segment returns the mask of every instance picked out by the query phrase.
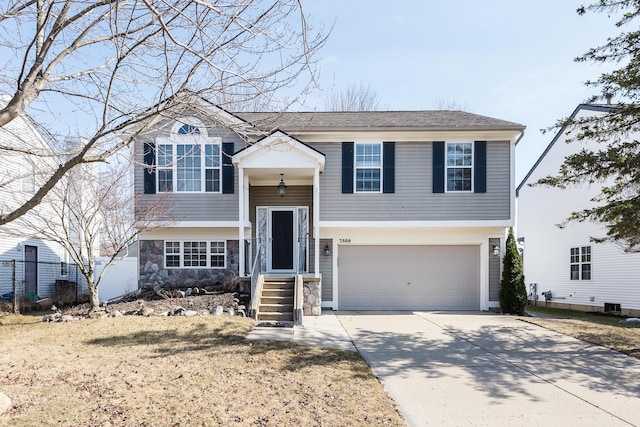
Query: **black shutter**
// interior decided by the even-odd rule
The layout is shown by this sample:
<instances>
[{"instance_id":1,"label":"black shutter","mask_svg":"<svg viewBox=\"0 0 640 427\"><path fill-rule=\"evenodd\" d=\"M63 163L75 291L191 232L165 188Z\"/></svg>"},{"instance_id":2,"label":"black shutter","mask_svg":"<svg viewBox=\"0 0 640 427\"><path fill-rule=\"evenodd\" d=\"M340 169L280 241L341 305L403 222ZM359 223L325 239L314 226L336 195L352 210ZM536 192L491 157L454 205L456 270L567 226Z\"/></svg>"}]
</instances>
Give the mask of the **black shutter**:
<instances>
[{"instance_id":1,"label":"black shutter","mask_svg":"<svg viewBox=\"0 0 640 427\"><path fill-rule=\"evenodd\" d=\"M232 156L234 153L234 143L230 142L222 142L222 194L234 194L234 167L232 161Z\"/></svg>"},{"instance_id":2,"label":"black shutter","mask_svg":"<svg viewBox=\"0 0 640 427\"><path fill-rule=\"evenodd\" d=\"M354 142L342 142L342 193L353 193L354 164Z\"/></svg>"},{"instance_id":3,"label":"black shutter","mask_svg":"<svg viewBox=\"0 0 640 427\"><path fill-rule=\"evenodd\" d=\"M395 142L383 142L383 193L395 193Z\"/></svg>"},{"instance_id":4,"label":"black shutter","mask_svg":"<svg viewBox=\"0 0 640 427\"><path fill-rule=\"evenodd\" d=\"M144 178L143 182L144 190L144 194L156 194L156 180L155 157L155 144L150 142L145 142L144 145L143 161L145 166L143 173Z\"/></svg>"},{"instance_id":5,"label":"black shutter","mask_svg":"<svg viewBox=\"0 0 640 427\"><path fill-rule=\"evenodd\" d=\"M444 193L445 185L445 142L440 141L432 143L432 150L433 154L432 163L433 163L432 170L433 193Z\"/></svg>"},{"instance_id":6,"label":"black shutter","mask_svg":"<svg viewBox=\"0 0 640 427\"><path fill-rule=\"evenodd\" d=\"M475 141L474 146L474 193L486 193L486 141Z\"/></svg>"}]
</instances>

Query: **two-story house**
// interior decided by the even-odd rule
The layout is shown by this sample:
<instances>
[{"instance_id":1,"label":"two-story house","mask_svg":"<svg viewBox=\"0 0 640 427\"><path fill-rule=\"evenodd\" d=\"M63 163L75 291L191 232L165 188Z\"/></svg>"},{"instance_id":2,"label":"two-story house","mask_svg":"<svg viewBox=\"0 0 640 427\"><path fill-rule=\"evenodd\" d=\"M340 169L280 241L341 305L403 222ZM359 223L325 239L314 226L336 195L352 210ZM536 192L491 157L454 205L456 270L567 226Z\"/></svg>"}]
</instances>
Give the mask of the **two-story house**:
<instances>
[{"instance_id":1,"label":"two-story house","mask_svg":"<svg viewBox=\"0 0 640 427\"><path fill-rule=\"evenodd\" d=\"M460 111L408 111L268 113L227 113L200 99L198 109L158 123L153 132L135 142L141 166L136 170L136 192L144 193L141 202L165 198L173 225L140 234L140 285L161 283L202 286L231 269L243 277L253 274L282 277L299 275L318 287L304 290L305 314L319 312L319 306L343 310L486 310L498 306L501 254L506 227L514 225L514 150L525 129L519 124Z\"/></svg>"},{"instance_id":2,"label":"two-story house","mask_svg":"<svg viewBox=\"0 0 640 427\"><path fill-rule=\"evenodd\" d=\"M62 222L54 212L61 210L62 202L54 202L56 195L52 195L18 220L0 227L0 295L11 295L14 290L18 300L35 300L40 297L53 297L55 293L55 285L61 281L80 283L76 269L68 263L69 258L63 246L57 242L39 235L42 229L58 229L62 233ZM0 211L11 212L31 198L53 170L58 167L59 161L48 141L44 138L37 125L28 115L22 114L0 128ZM9 98L5 95L0 95L0 103L6 103ZM84 292L81 286L79 293Z\"/></svg>"},{"instance_id":3,"label":"two-story house","mask_svg":"<svg viewBox=\"0 0 640 427\"><path fill-rule=\"evenodd\" d=\"M524 243L524 273L529 289L529 299L538 303L557 307L591 311L612 311L634 316L640 315L640 253L625 253L622 247L611 242L594 243L591 238L606 236L606 226L592 222L569 222L564 228L559 227L571 214L594 206L593 198L600 194L602 183L596 182L564 189L535 185L538 180L550 176L557 176L566 157L584 149L596 151L601 148L602 143L589 139L567 143L575 134L575 129L564 127L557 133L517 188L518 216L518 235ZM615 109L615 105L580 104L570 116L577 120L602 116ZM629 134L628 139L637 139L639 135Z\"/></svg>"}]
</instances>

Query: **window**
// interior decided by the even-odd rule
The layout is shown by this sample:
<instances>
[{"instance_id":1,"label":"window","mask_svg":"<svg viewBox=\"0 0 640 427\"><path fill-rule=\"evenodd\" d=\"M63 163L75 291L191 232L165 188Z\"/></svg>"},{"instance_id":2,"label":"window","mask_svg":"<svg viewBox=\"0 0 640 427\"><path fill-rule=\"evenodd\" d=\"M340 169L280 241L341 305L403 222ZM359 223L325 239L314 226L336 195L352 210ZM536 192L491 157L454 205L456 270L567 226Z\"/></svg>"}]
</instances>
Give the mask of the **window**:
<instances>
[{"instance_id":1,"label":"window","mask_svg":"<svg viewBox=\"0 0 640 427\"><path fill-rule=\"evenodd\" d=\"M157 188L159 193L174 192L221 192L221 171L222 157L221 142L218 138L207 138L197 126L184 124L179 128L171 139L163 138L158 140L156 153L157 179Z\"/></svg>"},{"instance_id":2,"label":"window","mask_svg":"<svg viewBox=\"0 0 640 427\"><path fill-rule=\"evenodd\" d=\"M582 247L570 248L570 280L591 280L591 246L584 246Z\"/></svg>"},{"instance_id":3,"label":"window","mask_svg":"<svg viewBox=\"0 0 640 427\"><path fill-rule=\"evenodd\" d=\"M206 242L184 242L183 251L183 263L184 267L207 267L207 246Z\"/></svg>"},{"instance_id":4,"label":"window","mask_svg":"<svg viewBox=\"0 0 640 427\"><path fill-rule=\"evenodd\" d=\"M355 155L355 170L356 192L380 192L381 188L381 171L382 163L381 144L356 144Z\"/></svg>"},{"instance_id":5,"label":"window","mask_svg":"<svg viewBox=\"0 0 640 427\"><path fill-rule=\"evenodd\" d=\"M186 135L191 134L200 135L200 132L201 133L199 128L195 126L187 124L184 124L179 128L177 133L181 135Z\"/></svg>"},{"instance_id":6,"label":"window","mask_svg":"<svg viewBox=\"0 0 640 427\"><path fill-rule=\"evenodd\" d=\"M21 191L30 194L34 194L36 189L35 180L35 166L27 164L23 166L22 170L23 175L21 179Z\"/></svg>"},{"instance_id":7,"label":"window","mask_svg":"<svg viewBox=\"0 0 640 427\"><path fill-rule=\"evenodd\" d=\"M180 267L180 242L165 242L165 266L168 268L176 267Z\"/></svg>"},{"instance_id":8,"label":"window","mask_svg":"<svg viewBox=\"0 0 640 427\"><path fill-rule=\"evenodd\" d=\"M225 268L225 242L217 241L219 242L210 242L210 266L213 268Z\"/></svg>"},{"instance_id":9,"label":"window","mask_svg":"<svg viewBox=\"0 0 640 427\"><path fill-rule=\"evenodd\" d=\"M186 241L182 242L176 241L171 242L167 241L165 244L165 268L225 268L226 264L226 245L225 241Z\"/></svg>"},{"instance_id":10,"label":"window","mask_svg":"<svg viewBox=\"0 0 640 427\"><path fill-rule=\"evenodd\" d=\"M447 191L472 191L472 175L473 143L447 143L446 147L446 185Z\"/></svg>"}]
</instances>

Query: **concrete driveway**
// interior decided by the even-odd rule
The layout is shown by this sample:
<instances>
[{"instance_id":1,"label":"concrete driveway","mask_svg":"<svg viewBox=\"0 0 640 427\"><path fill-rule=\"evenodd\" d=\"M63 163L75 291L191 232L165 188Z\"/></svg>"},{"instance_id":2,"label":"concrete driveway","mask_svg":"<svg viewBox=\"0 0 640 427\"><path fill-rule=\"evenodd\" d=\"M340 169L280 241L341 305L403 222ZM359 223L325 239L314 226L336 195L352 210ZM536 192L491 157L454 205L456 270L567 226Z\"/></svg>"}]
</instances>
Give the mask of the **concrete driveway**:
<instances>
[{"instance_id":1,"label":"concrete driveway","mask_svg":"<svg viewBox=\"0 0 640 427\"><path fill-rule=\"evenodd\" d=\"M338 312L338 319L397 405L410 426L441 425L580 426L611 426L640 425L640 360L636 359L523 322L514 317L483 313L425 312L397 313Z\"/></svg>"}]
</instances>

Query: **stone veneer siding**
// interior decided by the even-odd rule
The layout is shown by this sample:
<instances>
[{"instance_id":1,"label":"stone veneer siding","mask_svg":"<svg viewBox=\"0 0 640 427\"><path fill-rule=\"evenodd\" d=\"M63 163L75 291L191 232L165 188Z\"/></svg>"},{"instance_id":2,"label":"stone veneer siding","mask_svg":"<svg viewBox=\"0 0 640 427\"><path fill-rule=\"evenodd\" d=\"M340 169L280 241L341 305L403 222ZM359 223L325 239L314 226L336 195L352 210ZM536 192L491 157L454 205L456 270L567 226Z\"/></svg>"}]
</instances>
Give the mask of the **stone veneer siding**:
<instances>
[{"instance_id":1,"label":"stone veneer siding","mask_svg":"<svg viewBox=\"0 0 640 427\"><path fill-rule=\"evenodd\" d=\"M303 287L303 315L308 316L317 316L321 315L321 282L318 280L304 280Z\"/></svg>"},{"instance_id":2,"label":"stone veneer siding","mask_svg":"<svg viewBox=\"0 0 640 427\"><path fill-rule=\"evenodd\" d=\"M209 287L213 288L222 286L231 287L238 282L239 262L239 242L235 240L226 240L227 260L226 269L194 268L164 269L164 240L140 240L139 245L139 259L140 271L138 284L139 288L152 287L160 283L164 288Z\"/></svg>"}]
</instances>

